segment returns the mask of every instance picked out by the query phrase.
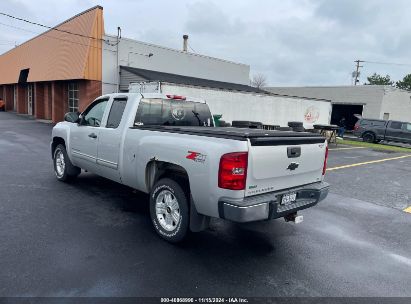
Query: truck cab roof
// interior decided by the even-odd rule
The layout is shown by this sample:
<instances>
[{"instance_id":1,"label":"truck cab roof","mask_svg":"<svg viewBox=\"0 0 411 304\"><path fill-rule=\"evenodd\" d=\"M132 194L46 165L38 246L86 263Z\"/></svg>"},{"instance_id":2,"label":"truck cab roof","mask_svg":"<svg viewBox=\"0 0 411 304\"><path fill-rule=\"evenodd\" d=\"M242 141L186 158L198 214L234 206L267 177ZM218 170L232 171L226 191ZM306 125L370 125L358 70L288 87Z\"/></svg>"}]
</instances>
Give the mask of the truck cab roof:
<instances>
[{"instance_id":1,"label":"truck cab roof","mask_svg":"<svg viewBox=\"0 0 411 304\"><path fill-rule=\"evenodd\" d=\"M177 95L166 94L160 93L112 93L110 94L106 94L100 97L101 98L112 98L110 97L117 98L125 97L130 98L134 98L141 99L139 98L154 99L167 99L184 100L201 103L206 103L206 101L202 99L192 97Z\"/></svg>"}]
</instances>

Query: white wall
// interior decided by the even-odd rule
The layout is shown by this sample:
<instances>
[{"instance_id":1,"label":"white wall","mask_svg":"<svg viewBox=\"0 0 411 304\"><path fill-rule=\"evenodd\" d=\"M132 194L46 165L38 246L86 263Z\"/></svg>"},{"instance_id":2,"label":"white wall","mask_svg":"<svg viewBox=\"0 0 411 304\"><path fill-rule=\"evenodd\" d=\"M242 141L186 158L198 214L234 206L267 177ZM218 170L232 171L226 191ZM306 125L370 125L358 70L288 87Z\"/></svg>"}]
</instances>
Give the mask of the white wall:
<instances>
[{"instance_id":1,"label":"white wall","mask_svg":"<svg viewBox=\"0 0 411 304\"><path fill-rule=\"evenodd\" d=\"M288 121L299 121L303 122L305 128L312 128L313 124L329 124L332 107L330 102L297 98L292 98L252 93L227 91L215 89L194 87L163 83L161 86L162 93L180 95L204 99L209 106L212 114L223 114L222 120L229 122L236 120L243 120L258 121L265 124L287 126ZM312 112L316 112L320 115L317 120L311 123L306 121L305 115L310 108Z\"/></svg>"},{"instance_id":2,"label":"white wall","mask_svg":"<svg viewBox=\"0 0 411 304\"><path fill-rule=\"evenodd\" d=\"M117 58L116 54L117 54L115 46L109 46L103 42L102 61L102 94L116 93L117 89L117 85L118 81L117 76ZM107 37L105 35L104 39L106 40L110 38L111 42L116 40L111 37Z\"/></svg>"},{"instance_id":3,"label":"white wall","mask_svg":"<svg viewBox=\"0 0 411 304\"><path fill-rule=\"evenodd\" d=\"M304 97L326 99L331 100L333 104L364 104L363 117L376 119L381 118L380 116L384 92L386 86L374 85L358 85L356 86L334 86L326 87L328 86L318 87L270 87L265 89L271 92L280 94Z\"/></svg>"},{"instance_id":4,"label":"white wall","mask_svg":"<svg viewBox=\"0 0 411 304\"><path fill-rule=\"evenodd\" d=\"M219 81L249 85L250 66L210 57L163 47L125 38L122 38L119 44L119 65L127 66L156 71ZM116 70L116 46L110 46L104 43L103 52L103 93L111 93L117 83ZM106 35L104 39L116 42L116 36ZM151 57L143 56L150 53L154 55Z\"/></svg>"},{"instance_id":5,"label":"white wall","mask_svg":"<svg viewBox=\"0 0 411 304\"><path fill-rule=\"evenodd\" d=\"M386 88L384 95L380 114L379 118L383 118L384 113L389 113L389 119L392 120L406 121L409 122L411 121L411 93L407 91L393 88Z\"/></svg>"}]
</instances>

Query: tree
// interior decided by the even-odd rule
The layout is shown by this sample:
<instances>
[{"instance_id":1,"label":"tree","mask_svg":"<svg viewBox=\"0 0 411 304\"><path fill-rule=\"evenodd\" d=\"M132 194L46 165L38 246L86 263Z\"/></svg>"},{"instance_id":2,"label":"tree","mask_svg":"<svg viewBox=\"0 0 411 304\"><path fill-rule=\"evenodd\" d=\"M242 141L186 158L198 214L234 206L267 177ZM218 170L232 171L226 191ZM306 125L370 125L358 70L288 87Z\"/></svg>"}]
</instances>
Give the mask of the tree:
<instances>
[{"instance_id":1,"label":"tree","mask_svg":"<svg viewBox=\"0 0 411 304\"><path fill-rule=\"evenodd\" d=\"M390 79L390 75L382 76L376 73L374 73L374 74L368 77L367 76L368 83L365 84L368 85L392 85L395 83Z\"/></svg>"},{"instance_id":2,"label":"tree","mask_svg":"<svg viewBox=\"0 0 411 304\"><path fill-rule=\"evenodd\" d=\"M396 87L402 89L411 91L411 74L407 74L403 79L404 80L398 81L396 83Z\"/></svg>"},{"instance_id":3,"label":"tree","mask_svg":"<svg viewBox=\"0 0 411 304\"><path fill-rule=\"evenodd\" d=\"M251 81L251 86L255 87L259 89L267 85L266 80L267 82L267 77L263 74L259 73L254 75Z\"/></svg>"}]
</instances>

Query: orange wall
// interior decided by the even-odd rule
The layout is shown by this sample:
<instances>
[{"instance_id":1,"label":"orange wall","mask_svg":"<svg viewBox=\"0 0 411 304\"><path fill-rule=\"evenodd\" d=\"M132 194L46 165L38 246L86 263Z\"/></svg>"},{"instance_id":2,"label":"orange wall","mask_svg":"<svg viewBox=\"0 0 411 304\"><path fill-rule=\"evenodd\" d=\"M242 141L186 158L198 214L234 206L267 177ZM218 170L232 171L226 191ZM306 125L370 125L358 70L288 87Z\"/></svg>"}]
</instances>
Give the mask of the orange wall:
<instances>
[{"instance_id":1,"label":"orange wall","mask_svg":"<svg viewBox=\"0 0 411 304\"><path fill-rule=\"evenodd\" d=\"M0 84L8 84L17 83L21 70L29 68L30 70L27 81L32 82L77 79L101 80L102 76L101 68L102 64L102 38L104 33L103 12L102 7L97 6L74 17L57 26L60 31L52 30L46 32L28 41L0 56ZM66 31L88 37L69 34L61 31ZM87 38L89 37L94 37L97 39Z\"/></svg>"}]
</instances>

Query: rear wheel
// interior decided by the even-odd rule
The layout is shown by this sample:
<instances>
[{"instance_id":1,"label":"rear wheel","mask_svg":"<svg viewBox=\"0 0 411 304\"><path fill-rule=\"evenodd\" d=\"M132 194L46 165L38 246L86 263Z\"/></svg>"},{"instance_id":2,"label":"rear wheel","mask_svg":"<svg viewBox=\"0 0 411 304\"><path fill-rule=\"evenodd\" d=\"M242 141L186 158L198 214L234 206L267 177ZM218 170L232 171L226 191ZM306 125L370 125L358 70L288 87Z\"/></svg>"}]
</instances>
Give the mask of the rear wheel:
<instances>
[{"instance_id":1,"label":"rear wheel","mask_svg":"<svg viewBox=\"0 0 411 304\"><path fill-rule=\"evenodd\" d=\"M374 134L372 133L365 133L363 136L363 141L370 143L374 143L376 140L376 138Z\"/></svg>"},{"instance_id":2,"label":"rear wheel","mask_svg":"<svg viewBox=\"0 0 411 304\"><path fill-rule=\"evenodd\" d=\"M60 143L55 149L53 155L53 159L54 171L57 179L64 182L69 181L75 178L81 173L81 169L73 165L70 160L67 154L65 146Z\"/></svg>"},{"instance_id":3,"label":"rear wheel","mask_svg":"<svg viewBox=\"0 0 411 304\"><path fill-rule=\"evenodd\" d=\"M187 235L189 227L189 209L187 196L180 184L173 180L168 178L165 178L160 180L155 184L150 193L150 214L153 225L157 233L164 239L174 243L182 241Z\"/></svg>"}]
</instances>

